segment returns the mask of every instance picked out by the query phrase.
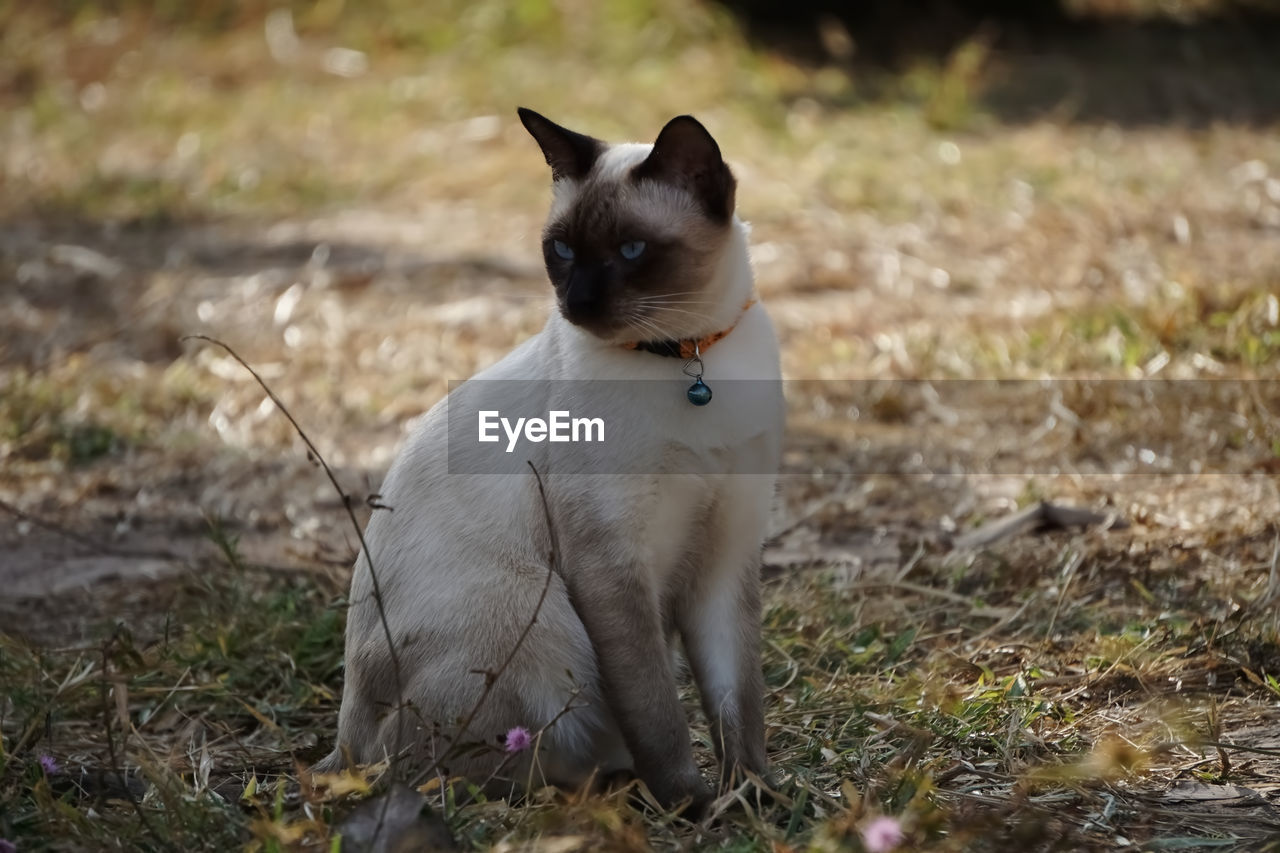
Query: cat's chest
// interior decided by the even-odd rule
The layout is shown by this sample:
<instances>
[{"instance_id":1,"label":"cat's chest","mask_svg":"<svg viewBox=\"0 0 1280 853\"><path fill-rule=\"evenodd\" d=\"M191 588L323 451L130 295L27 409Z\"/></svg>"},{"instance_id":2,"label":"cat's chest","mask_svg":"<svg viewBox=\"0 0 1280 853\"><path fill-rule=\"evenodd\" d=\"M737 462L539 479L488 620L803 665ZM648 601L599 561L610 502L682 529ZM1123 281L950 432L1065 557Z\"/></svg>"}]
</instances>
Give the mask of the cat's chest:
<instances>
[{"instance_id":1,"label":"cat's chest","mask_svg":"<svg viewBox=\"0 0 1280 853\"><path fill-rule=\"evenodd\" d=\"M757 309L745 314L736 330L695 362L603 345L554 320L545 331L455 393L450 403L451 461L457 461L458 448L469 447L484 461L473 468L492 473L524 473L526 458L548 472L610 474L776 474L776 452L782 429L783 408L777 346L767 316ZM699 376L712 393L709 403L696 406L687 393ZM470 440L480 417L487 418L489 433L482 445ZM537 421L538 433L508 432L504 424L518 425L523 417L525 424ZM557 433L549 428L554 417L564 427Z\"/></svg>"}]
</instances>

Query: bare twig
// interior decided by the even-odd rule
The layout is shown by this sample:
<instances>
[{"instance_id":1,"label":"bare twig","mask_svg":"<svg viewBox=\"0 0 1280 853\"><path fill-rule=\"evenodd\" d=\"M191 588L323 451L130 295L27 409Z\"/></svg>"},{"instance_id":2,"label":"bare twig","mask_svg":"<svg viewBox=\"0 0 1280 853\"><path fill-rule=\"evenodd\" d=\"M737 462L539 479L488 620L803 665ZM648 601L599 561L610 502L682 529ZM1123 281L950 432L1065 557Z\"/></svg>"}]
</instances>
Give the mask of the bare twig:
<instances>
[{"instance_id":1,"label":"bare twig","mask_svg":"<svg viewBox=\"0 0 1280 853\"><path fill-rule=\"evenodd\" d=\"M1204 741L1196 741L1190 744L1194 746L1204 746L1213 747L1220 750L1231 750L1256 754L1260 754L1272 756L1280 756L1280 749L1274 748L1267 748L1251 746L1241 744L1229 743L1213 740L1206 740Z\"/></svg>"},{"instance_id":2,"label":"bare twig","mask_svg":"<svg viewBox=\"0 0 1280 853\"><path fill-rule=\"evenodd\" d=\"M114 738L112 734L111 712L109 697L110 690L109 671L110 650L117 637L113 634L102 646L102 718L108 752L110 768L117 778L120 788L124 793L145 829L163 849L175 849L158 832L143 809L134 791L130 786L118 760Z\"/></svg>"},{"instance_id":3,"label":"bare twig","mask_svg":"<svg viewBox=\"0 0 1280 853\"><path fill-rule=\"evenodd\" d=\"M1075 576L1075 572L1083 562L1083 554L1077 551L1072 551L1061 573L1064 578L1062 586L1052 614L1045 632L1044 643L1052 642L1052 634L1068 591Z\"/></svg>"},{"instance_id":4,"label":"bare twig","mask_svg":"<svg viewBox=\"0 0 1280 853\"><path fill-rule=\"evenodd\" d=\"M526 461L535 478L548 530L550 550L545 581L533 612L510 651L496 671L483 671L485 682L480 696L464 718L449 746L432 763L415 778L413 785L421 784L424 779L431 776L462 740L463 736L488 698L494 686L520 650L537 620L549 591L553 574L560 570L560 553L555 529L541 476L531 461Z\"/></svg>"},{"instance_id":5,"label":"bare twig","mask_svg":"<svg viewBox=\"0 0 1280 853\"><path fill-rule=\"evenodd\" d=\"M206 335L195 334L182 337L184 341L190 339L203 340L224 350L250 374L290 423L307 448L311 457L319 464L339 497L354 529L369 568L375 603L392 662L397 694L397 740L395 754L400 754L403 738L403 714L399 712L404 703L402 671L399 658L387 618L380 586L373 559L361 527L353 509L353 500L344 490L321 453L288 409L260 375L232 348L222 341Z\"/></svg>"},{"instance_id":6,"label":"bare twig","mask_svg":"<svg viewBox=\"0 0 1280 853\"><path fill-rule=\"evenodd\" d=\"M400 755L403 747L405 723L403 709L405 703L402 671L399 657L389 625L380 586L373 559L361 527L353 509L353 500L342 487L322 454L284 404L260 375L232 348L221 340L203 335L186 335L182 340L194 339L206 341L221 348L248 372L286 418L308 449L309 458L318 463L338 495L354 529L367 563L373 588L373 597L392 663L397 698L396 717L396 742L393 755ZM375 840L382 830L390 798L384 798L374 836ZM393 764L391 769L394 782L400 767Z\"/></svg>"},{"instance_id":7,"label":"bare twig","mask_svg":"<svg viewBox=\"0 0 1280 853\"><path fill-rule=\"evenodd\" d=\"M953 548L960 550L985 547L997 541L1037 528L1049 528L1060 529L1100 525L1106 525L1107 529L1122 529L1128 527L1128 522L1113 513L1101 513L1086 509L1055 504L1048 501L1040 501L1012 515L989 522L954 539Z\"/></svg>"},{"instance_id":8,"label":"bare twig","mask_svg":"<svg viewBox=\"0 0 1280 853\"><path fill-rule=\"evenodd\" d=\"M111 556L138 559L160 559L180 561L188 558L166 550L121 549L106 544L68 529L54 522L32 515L0 498L0 509L21 520L56 534L96 553Z\"/></svg>"},{"instance_id":9,"label":"bare twig","mask_svg":"<svg viewBox=\"0 0 1280 853\"><path fill-rule=\"evenodd\" d=\"M573 704L580 694L580 689L575 689L554 717L531 735L532 746L530 748L536 751L543 735L556 725L568 712L585 706ZM477 787L483 790L499 776L520 755L519 751L506 754L503 759ZM470 802L469 797L455 803L455 808L462 808ZM526 778L526 788L531 787L531 780ZM535 765L531 761L530 768L530 777Z\"/></svg>"},{"instance_id":10,"label":"bare twig","mask_svg":"<svg viewBox=\"0 0 1280 853\"><path fill-rule=\"evenodd\" d=\"M854 591L868 591L874 589L891 589L907 591L924 596L938 598L955 603L973 606L974 598L947 590L902 580L878 580L870 579L849 584L846 589Z\"/></svg>"},{"instance_id":11,"label":"bare twig","mask_svg":"<svg viewBox=\"0 0 1280 853\"><path fill-rule=\"evenodd\" d=\"M808 523L823 510L846 497L848 484L853 480L852 475L844 475L839 482L831 487L822 497L810 501L779 529L769 535L764 544L765 548L774 545L782 541L787 535Z\"/></svg>"},{"instance_id":12,"label":"bare twig","mask_svg":"<svg viewBox=\"0 0 1280 853\"><path fill-rule=\"evenodd\" d=\"M1271 608L1274 603L1280 600L1280 532L1277 532L1273 548L1273 554L1270 561L1267 585L1262 595L1256 600L1251 609L1255 611L1261 611Z\"/></svg>"}]
</instances>

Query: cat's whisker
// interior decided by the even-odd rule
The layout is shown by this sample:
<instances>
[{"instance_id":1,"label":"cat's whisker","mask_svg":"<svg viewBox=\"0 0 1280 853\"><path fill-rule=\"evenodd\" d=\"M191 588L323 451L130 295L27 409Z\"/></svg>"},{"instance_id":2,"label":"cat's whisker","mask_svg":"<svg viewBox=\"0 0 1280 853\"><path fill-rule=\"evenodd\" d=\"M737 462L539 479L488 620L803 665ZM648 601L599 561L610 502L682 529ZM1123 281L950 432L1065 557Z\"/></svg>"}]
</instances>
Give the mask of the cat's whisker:
<instances>
[{"instance_id":1,"label":"cat's whisker","mask_svg":"<svg viewBox=\"0 0 1280 853\"><path fill-rule=\"evenodd\" d=\"M640 331L643 337L647 337L652 334L658 339L665 337L661 330L654 324L642 316L636 315L628 316L627 322L631 327Z\"/></svg>"},{"instance_id":2,"label":"cat's whisker","mask_svg":"<svg viewBox=\"0 0 1280 853\"><path fill-rule=\"evenodd\" d=\"M650 319L641 314L635 313L630 313L627 318L627 322L633 327L643 332L645 337L652 335L654 340L660 340L670 336Z\"/></svg>"},{"instance_id":3,"label":"cat's whisker","mask_svg":"<svg viewBox=\"0 0 1280 853\"><path fill-rule=\"evenodd\" d=\"M664 296L641 296L634 299L636 303L650 304L715 304L715 300L705 300L675 299Z\"/></svg>"},{"instance_id":4,"label":"cat's whisker","mask_svg":"<svg viewBox=\"0 0 1280 853\"><path fill-rule=\"evenodd\" d=\"M643 303L636 303L636 307L645 310L663 308L678 308L685 306L696 308L701 306L715 304L704 302L676 302L672 303L654 302L647 302Z\"/></svg>"},{"instance_id":5,"label":"cat's whisker","mask_svg":"<svg viewBox=\"0 0 1280 853\"><path fill-rule=\"evenodd\" d=\"M641 300L653 300L670 299L678 297L696 295L705 295L705 291L685 291L681 292L661 293L647 294L643 294L635 298Z\"/></svg>"},{"instance_id":6,"label":"cat's whisker","mask_svg":"<svg viewBox=\"0 0 1280 853\"><path fill-rule=\"evenodd\" d=\"M636 300L628 309L626 321L633 327L655 335L660 339L683 336L680 334L675 334L669 329L664 329L658 318L653 315L664 316L674 319L676 314L692 318L700 323L710 323L714 318L704 313L657 303L644 303Z\"/></svg>"},{"instance_id":7,"label":"cat's whisker","mask_svg":"<svg viewBox=\"0 0 1280 853\"><path fill-rule=\"evenodd\" d=\"M664 310L683 311L688 309L679 307L682 303L675 303L671 304L661 303L646 303L636 306L645 310Z\"/></svg>"},{"instance_id":8,"label":"cat's whisker","mask_svg":"<svg viewBox=\"0 0 1280 853\"><path fill-rule=\"evenodd\" d=\"M689 311L684 309L664 306L646 306L646 311L659 312L665 312L673 314L681 314L707 321L714 319L708 315L700 312Z\"/></svg>"}]
</instances>

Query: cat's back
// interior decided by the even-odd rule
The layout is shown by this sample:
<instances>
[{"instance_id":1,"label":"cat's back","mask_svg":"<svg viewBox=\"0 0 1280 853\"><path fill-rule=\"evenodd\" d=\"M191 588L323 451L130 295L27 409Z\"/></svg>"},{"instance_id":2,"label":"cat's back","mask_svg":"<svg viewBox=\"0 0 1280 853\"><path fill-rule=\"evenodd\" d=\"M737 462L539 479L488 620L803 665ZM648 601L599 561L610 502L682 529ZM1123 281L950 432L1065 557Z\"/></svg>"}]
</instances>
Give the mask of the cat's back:
<instances>
[{"instance_id":1,"label":"cat's back","mask_svg":"<svg viewBox=\"0 0 1280 853\"><path fill-rule=\"evenodd\" d=\"M412 563L417 571L452 573L454 567L492 564L496 556L506 561L522 559L541 538L531 523L542 517L531 514L529 484L513 482L513 477L472 472L479 470L466 456L466 449L455 445L450 452L450 402L471 383L498 380L517 392L534 376L546 342L540 333L522 343L502 360L480 372L437 403L417 421L392 464L380 489L380 502L391 509L375 511L366 532L372 548L382 552L381 563Z\"/></svg>"}]
</instances>

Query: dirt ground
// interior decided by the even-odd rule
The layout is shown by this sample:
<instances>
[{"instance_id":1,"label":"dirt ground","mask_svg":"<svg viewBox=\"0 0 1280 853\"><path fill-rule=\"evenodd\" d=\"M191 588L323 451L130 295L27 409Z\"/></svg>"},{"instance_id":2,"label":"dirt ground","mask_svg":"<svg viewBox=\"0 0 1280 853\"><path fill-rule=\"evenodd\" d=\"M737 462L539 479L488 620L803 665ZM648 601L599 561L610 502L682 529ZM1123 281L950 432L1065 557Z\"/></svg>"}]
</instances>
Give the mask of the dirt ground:
<instances>
[{"instance_id":1,"label":"dirt ground","mask_svg":"<svg viewBox=\"0 0 1280 853\"><path fill-rule=\"evenodd\" d=\"M409 424L447 389L539 328L551 306L535 249L541 215L534 204L506 210L500 193L454 203L436 202L414 211L364 209L248 227L233 223L124 226L26 224L6 230L0 255L11 275L4 297L8 407L30 427L6 441L0 498L33 517L0 525L15 630L56 638L63 617L27 608L100 580L158 579L212 553L207 518L219 518L236 531L249 560L284 567L347 564L354 544L337 499L261 389L224 351L184 336L207 335L228 343L261 372L358 496L371 494ZM1144 365L1054 373L1000 350L1038 324L1084 366L1126 346L1113 327L1085 342L1076 328L1055 329L1053 317L1113 298L1103 280L1151 292L1177 285L1161 278L1163 255L1183 253L1158 221L1134 238L1126 226L1088 223L1090 266L1075 258L1087 250L1070 238L1050 243L1018 215L980 238L971 227L949 238L943 218L928 227L884 225L866 214L811 211L800 220L758 223L754 232L759 288L782 338L792 416L777 525L790 529L812 501L840 504L866 487L855 475L898 476L901 500L891 518L897 541L912 531L951 532L959 524L1012 511L1033 495L1110 508L1137 523L1135 534L1184 544L1267 527L1277 518L1276 457L1269 444L1280 418L1280 389L1272 362L1244 371L1200 353L1157 353ZM1280 264L1280 234L1243 221L1235 229L1219 222L1193 257L1195 275L1274 275ZM106 613L75 604L66 615L86 629ZM536 152L527 152L524 184L543 184ZM1157 293L1128 300L1159 313ZM1160 458L1143 465L1135 457L1146 445ZM448 252L430 250L441 232L449 235ZM755 195L744 175L744 214ZM1062 359L1048 344L1043 361ZM507 235L495 249L490 232Z\"/></svg>"},{"instance_id":2,"label":"dirt ground","mask_svg":"<svg viewBox=\"0 0 1280 853\"><path fill-rule=\"evenodd\" d=\"M961 816L1024 796L1029 813L1048 815L1068 799L1077 837L1106 850L1122 838L1222 837L1253 850L1280 840L1280 302L1280 137L1265 110L1195 123L1079 117L1061 111L1010 119L984 105L960 49L927 79L924 99L857 103L834 74L761 51L741 108L711 82L691 84L686 108L670 90L630 116L588 87L579 102L522 80L517 59L490 72L553 117L603 136L651 134L663 116L692 108L714 129L740 180L739 212L750 221L758 290L781 336L790 411L786 457L766 563L772 664L854 648L855 626L911 624L920 682L932 666L989 684L1034 683L1039 698L1070 715L989 734L1000 759L940 758L928 768L937 799ZM342 505L278 410L234 359L193 334L221 339L261 372L363 508L413 419L461 380L539 329L551 305L537 250L548 175L508 104L447 63L407 72L400 58L349 78L310 70L299 84L277 69L232 97L198 73L206 62L250 80L265 59L234 41L192 56L190 77L173 78L177 40L144 46L127 83L112 83L98 140L75 112L94 110L93 70L84 70L56 109L31 100L3 124L7 202L0 228L0 616L4 633L34 647L75 647L124 619L141 642L170 631L164 616L184 577L225 570L228 536L243 563L340 589L355 549ZM1103 524L1018 534L966 548L964 534L1040 501L1095 510ZM776 760L804 765L796 721L837 682L815 663L801 699L771 678ZM333 181L314 204L294 185L282 201L236 200L293 156ZM1053 73L1067 59L990 53L977 41L983 80ZM402 134L404 118L355 122L369 93L399 88L407 110L434 116ZM903 715L863 743L861 762L889 767L913 736ZM745 61L742 43L716 38L662 74ZM332 91L336 133L314 131L324 109L288 107L275 86L297 85L311 99ZM1079 744L1080 762L1037 771L1057 735ZM1081 795L1070 772L1104 778L1114 763L1129 773L1116 787ZM139 91L193 105L142 121ZM145 176L161 196L120 201ZM222 149L258 134L271 141L233 156ZM877 738L896 732L894 755L877 753ZM455 101L426 87L445 74ZM258 111L280 102L282 129ZM228 114L245 126L209 131ZM824 610L803 609L818 588Z\"/></svg>"}]
</instances>

